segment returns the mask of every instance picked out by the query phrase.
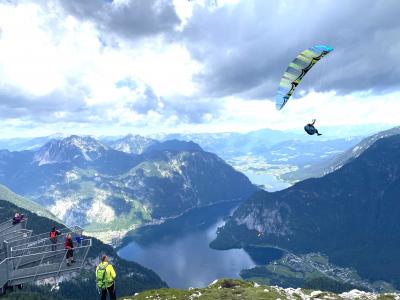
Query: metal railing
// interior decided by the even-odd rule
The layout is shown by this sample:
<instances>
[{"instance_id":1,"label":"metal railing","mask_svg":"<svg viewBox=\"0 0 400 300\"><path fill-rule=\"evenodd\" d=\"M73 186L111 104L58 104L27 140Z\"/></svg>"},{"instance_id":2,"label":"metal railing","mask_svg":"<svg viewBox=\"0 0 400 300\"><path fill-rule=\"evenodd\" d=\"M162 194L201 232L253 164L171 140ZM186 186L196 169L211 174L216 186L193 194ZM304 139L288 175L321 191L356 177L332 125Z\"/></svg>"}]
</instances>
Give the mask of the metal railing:
<instances>
[{"instance_id":1,"label":"metal railing","mask_svg":"<svg viewBox=\"0 0 400 300\"><path fill-rule=\"evenodd\" d=\"M9 231L0 234L0 242L4 242L8 240L10 240L17 236L22 239L28 237L30 232L31 234L32 232L31 230L15 228L15 230L13 231Z\"/></svg>"},{"instance_id":2,"label":"metal railing","mask_svg":"<svg viewBox=\"0 0 400 300\"><path fill-rule=\"evenodd\" d=\"M18 234L14 237L11 236L4 239L4 243L5 243L9 244L19 240L24 239L28 237L32 236L33 230L25 229L21 229L17 231L21 234Z\"/></svg>"},{"instance_id":3,"label":"metal railing","mask_svg":"<svg viewBox=\"0 0 400 300\"><path fill-rule=\"evenodd\" d=\"M10 247L16 246L17 244L19 245L32 244L36 243L40 241L49 241L49 234L50 232L46 233L44 233L35 235L19 240L20 241L14 243L10 243ZM64 235L68 233L80 235L82 235L83 230L81 227L77 226L72 226L74 227L63 227L57 230L61 231L61 235Z\"/></svg>"},{"instance_id":4,"label":"metal railing","mask_svg":"<svg viewBox=\"0 0 400 300\"><path fill-rule=\"evenodd\" d=\"M3 287L8 281L8 264L6 259L5 259L0 262L0 287Z\"/></svg>"},{"instance_id":5,"label":"metal railing","mask_svg":"<svg viewBox=\"0 0 400 300\"><path fill-rule=\"evenodd\" d=\"M13 219L8 219L8 220L0 224L0 232L4 229L10 227L10 225L14 224L13 223ZM25 220L27 219L23 219L21 220Z\"/></svg>"},{"instance_id":6,"label":"metal railing","mask_svg":"<svg viewBox=\"0 0 400 300\"><path fill-rule=\"evenodd\" d=\"M84 264L92 243L92 239L84 239L80 246L74 247L73 251L74 263L68 265L66 257L68 250L64 249L51 251L50 245L35 247L30 248L31 253L19 256L8 257L5 260L7 264L8 274L8 284L13 285L34 281L50 277L58 276L62 274L74 271L77 271L82 268Z\"/></svg>"},{"instance_id":7,"label":"metal railing","mask_svg":"<svg viewBox=\"0 0 400 300\"><path fill-rule=\"evenodd\" d=\"M27 219L25 218L20 223L12 224L12 219L0 224L0 288L4 289L7 286L11 286L57 276L68 273L78 271L83 267L92 243L91 239L82 238L83 229L77 226L71 227L64 227L60 229L61 234L57 236L57 241L63 241L56 243L50 239L49 233L45 233L36 235L32 235L32 230L26 230ZM74 263L68 264L66 257L69 250L64 249L64 241L67 234L71 234L73 238L80 237L78 241L73 241L73 252Z\"/></svg>"},{"instance_id":8,"label":"metal railing","mask_svg":"<svg viewBox=\"0 0 400 300\"><path fill-rule=\"evenodd\" d=\"M13 231L14 231L17 229L25 229L28 219L26 218L25 218L19 222L20 223L14 224L12 223L12 219L8 221L1 224L0 225L0 235Z\"/></svg>"},{"instance_id":9,"label":"metal railing","mask_svg":"<svg viewBox=\"0 0 400 300\"><path fill-rule=\"evenodd\" d=\"M14 256L12 250L28 249L32 247L39 246L52 245L56 245L50 238L48 233L42 233L44 234L35 235L24 238L7 243L5 243L8 256ZM83 229L77 226L75 226L70 228L66 227L60 229L61 234L56 237L55 241L64 241L67 235L67 234L71 234L73 237L77 236L81 236ZM23 251L18 253L18 255L23 255L24 253Z\"/></svg>"},{"instance_id":10,"label":"metal railing","mask_svg":"<svg viewBox=\"0 0 400 300\"><path fill-rule=\"evenodd\" d=\"M70 233L73 239L77 236L81 236L78 234L73 233L75 232L67 232L60 235L59 234L55 240L57 242L55 243L51 240L49 236L43 237L38 238L36 241L32 240L28 243L23 243L17 242L19 243L13 242L15 243L10 244L10 247L11 253L16 250L27 249L34 247L50 245L53 245L59 243L59 241L64 241L67 235Z\"/></svg>"}]
</instances>

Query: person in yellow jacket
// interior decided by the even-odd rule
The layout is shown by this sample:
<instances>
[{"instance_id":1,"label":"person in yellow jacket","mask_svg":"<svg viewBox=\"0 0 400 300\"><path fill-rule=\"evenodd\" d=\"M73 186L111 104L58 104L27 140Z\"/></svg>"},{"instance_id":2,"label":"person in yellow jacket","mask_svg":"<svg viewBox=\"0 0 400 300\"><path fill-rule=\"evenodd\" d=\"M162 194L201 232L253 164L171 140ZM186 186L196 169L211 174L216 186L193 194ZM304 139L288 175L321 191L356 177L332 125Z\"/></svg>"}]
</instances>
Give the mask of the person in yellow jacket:
<instances>
[{"instance_id":1,"label":"person in yellow jacket","mask_svg":"<svg viewBox=\"0 0 400 300\"><path fill-rule=\"evenodd\" d=\"M110 264L106 255L101 256L101 263L97 266L96 271L96 276L97 286L101 294L101 300L107 300L107 290L111 300L116 300L116 294L115 283L116 273L112 265Z\"/></svg>"}]
</instances>

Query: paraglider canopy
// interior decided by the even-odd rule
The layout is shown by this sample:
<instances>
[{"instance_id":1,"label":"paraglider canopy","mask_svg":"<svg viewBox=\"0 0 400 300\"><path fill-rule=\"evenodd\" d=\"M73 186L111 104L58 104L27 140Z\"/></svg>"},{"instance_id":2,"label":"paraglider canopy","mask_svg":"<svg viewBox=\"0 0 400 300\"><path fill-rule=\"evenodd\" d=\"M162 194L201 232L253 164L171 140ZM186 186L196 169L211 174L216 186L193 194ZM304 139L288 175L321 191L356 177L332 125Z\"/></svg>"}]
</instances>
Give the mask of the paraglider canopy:
<instances>
[{"instance_id":1,"label":"paraglider canopy","mask_svg":"<svg viewBox=\"0 0 400 300\"><path fill-rule=\"evenodd\" d=\"M279 85L278 91L276 97L276 109L281 110L285 105L294 92L297 86L310 69L323 57L329 53L334 49L330 47L323 45L316 45L302 52L291 62L283 75Z\"/></svg>"}]
</instances>

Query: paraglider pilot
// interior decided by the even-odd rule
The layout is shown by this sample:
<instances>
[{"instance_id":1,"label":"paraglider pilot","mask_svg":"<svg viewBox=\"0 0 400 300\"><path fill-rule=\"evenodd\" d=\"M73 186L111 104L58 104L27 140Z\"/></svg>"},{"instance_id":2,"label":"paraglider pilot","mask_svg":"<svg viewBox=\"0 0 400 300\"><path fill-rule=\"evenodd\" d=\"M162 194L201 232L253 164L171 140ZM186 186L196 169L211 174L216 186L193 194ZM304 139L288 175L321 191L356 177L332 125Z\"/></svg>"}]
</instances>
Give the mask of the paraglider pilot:
<instances>
[{"instance_id":1,"label":"paraglider pilot","mask_svg":"<svg viewBox=\"0 0 400 300\"><path fill-rule=\"evenodd\" d=\"M322 135L322 134L318 132L318 131L314 126L314 125L316 121L316 119L314 119L313 118L312 123L307 124L304 128L304 130L308 133L306 134L312 135L317 134L318 136Z\"/></svg>"}]
</instances>

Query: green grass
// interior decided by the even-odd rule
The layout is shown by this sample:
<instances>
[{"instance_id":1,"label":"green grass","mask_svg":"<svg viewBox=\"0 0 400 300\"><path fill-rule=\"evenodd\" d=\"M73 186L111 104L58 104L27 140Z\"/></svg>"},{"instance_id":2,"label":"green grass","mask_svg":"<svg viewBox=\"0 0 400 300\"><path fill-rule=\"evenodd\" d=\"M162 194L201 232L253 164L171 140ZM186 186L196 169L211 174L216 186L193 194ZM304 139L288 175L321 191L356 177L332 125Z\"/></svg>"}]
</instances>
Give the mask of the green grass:
<instances>
[{"instance_id":1,"label":"green grass","mask_svg":"<svg viewBox=\"0 0 400 300\"><path fill-rule=\"evenodd\" d=\"M235 279L221 279L205 288L196 288L187 290L171 289L166 288L155 290L146 291L130 297L123 297L119 300L194 300L198 299L203 300L263 300L274 300L279 299L283 300L322 299L340 300L345 299L339 295L334 293L322 291L315 291L307 289L285 289L263 285L258 285L253 282L244 281ZM377 300L392 300L396 299L394 295L384 294L377 294ZM372 299L370 294L365 297L359 297L354 299L365 300Z\"/></svg>"},{"instance_id":2,"label":"green grass","mask_svg":"<svg viewBox=\"0 0 400 300\"><path fill-rule=\"evenodd\" d=\"M297 272L290 268L290 267L282 265L268 265L267 268L269 271L277 274L283 276L293 278L303 278L304 276L305 275L301 272Z\"/></svg>"},{"instance_id":3,"label":"green grass","mask_svg":"<svg viewBox=\"0 0 400 300\"><path fill-rule=\"evenodd\" d=\"M197 288L188 290L166 289L153 290L144 292L132 297L124 297L119 299L133 300L166 299L182 300L193 299L199 299L214 300L218 299L235 300L241 300L274 299L283 298L277 290L269 289L265 286L254 287L254 283L231 279L222 279L206 288Z\"/></svg>"}]
</instances>

